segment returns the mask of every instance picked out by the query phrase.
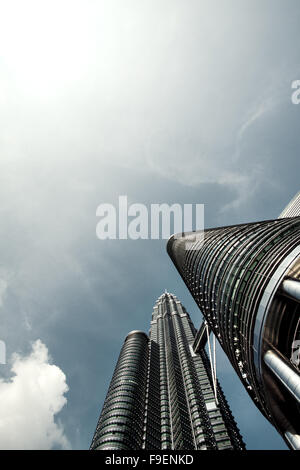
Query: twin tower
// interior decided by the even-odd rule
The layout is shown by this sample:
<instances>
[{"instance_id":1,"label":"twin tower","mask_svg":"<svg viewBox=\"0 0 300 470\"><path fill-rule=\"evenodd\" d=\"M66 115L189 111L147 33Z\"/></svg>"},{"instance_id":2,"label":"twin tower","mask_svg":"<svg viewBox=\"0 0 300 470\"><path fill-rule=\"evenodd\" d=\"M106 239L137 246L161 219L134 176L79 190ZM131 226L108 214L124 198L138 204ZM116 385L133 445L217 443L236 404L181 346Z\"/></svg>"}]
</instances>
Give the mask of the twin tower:
<instances>
[{"instance_id":1,"label":"twin tower","mask_svg":"<svg viewBox=\"0 0 300 470\"><path fill-rule=\"evenodd\" d=\"M277 219L205 230L202 239L193 232L170 237L167 246L167 251L204 317L204 321L197 333L187 311L174 295L166 292L158 299L154 307L149 336L140 331L132 331L126 338L121 351L91 445L91 449L116 450L162 449L179 450L183 449L216 450L226 449L243 450L245 446L215 373L214 360L208 334L213 332L253 401L263 414L275 427L291 449L300 449L300 357L300 194L299 192ZM204 350L208 339L209 354Z\"/></svg>"}]
</instances>

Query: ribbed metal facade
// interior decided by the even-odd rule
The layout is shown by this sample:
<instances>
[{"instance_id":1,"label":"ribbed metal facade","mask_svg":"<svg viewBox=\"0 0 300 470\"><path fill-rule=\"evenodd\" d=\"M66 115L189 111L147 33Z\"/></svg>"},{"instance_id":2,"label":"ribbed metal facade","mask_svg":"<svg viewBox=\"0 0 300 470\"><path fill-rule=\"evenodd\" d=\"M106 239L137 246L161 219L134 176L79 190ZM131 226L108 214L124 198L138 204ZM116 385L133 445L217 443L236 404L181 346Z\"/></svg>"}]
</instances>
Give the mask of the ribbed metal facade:
<instances>
[{"instance_id":1,"label":"ribbed metal facade","mask_svg":"<svg viewBox=\"0 0 300 470\"><path fill-rule=\"evenodd\" d=\"M92 449L136 450L141 448L143 440L144 415L147 380L148 354L148 338L145 333L138 331L133 331L126 338L119 357L109 388L93 440L91 446Z\"/></svg>"},{"instance_id":2,"label":"ribbed metal facade","mask_svg":"<svg viewBox=\"0 0 300 470\"><path fill-rule=\"evenodd\" d=\"M296 217L300 215L300 192L298 192L290 202L281 213L279 216L279 218L293 217Z\"/></svg>"},{"instance_id":3,"label":"ribbed metal facade","mask_svg":"<svg viewBox=\"0 0 300 470\"><path fill-rule=\"evenodd\" d=\"M195 234L189 233L179 237L173 236L168 243L168 252L207 321L253 400L263 413L278 429L286 440L289 432L297 441L299 433L299 404L294 400L265 363L264 356L270 349L289 362L290 369L299 374L298 366L290 360L293 353L293 346L299 334L299 303L294 299L288 298L282 287L283 280L290 278L295 282L300 279L300 217L294 217L206 230L202 241L193 241Z\"/></svg>"},{"instance_id":4,"label":"ribbed metal facade","mask_svg":"<svg viewBox=\"0 0 300 470\"><path fill-rule=\"evenodd\" d=\"M174 295L165 292L157 301L153 310L150 332L148 338L141 332L132 332L125 340L93 439L90 449L169 449L173 450L196 449L203 450L244 449L244 444L220 385L217 383L217 403L214 394L210 364L204 348L197 354L193 353L192 345L195 338L196 330L186 310Z\"/></svg>"}]
</instances>

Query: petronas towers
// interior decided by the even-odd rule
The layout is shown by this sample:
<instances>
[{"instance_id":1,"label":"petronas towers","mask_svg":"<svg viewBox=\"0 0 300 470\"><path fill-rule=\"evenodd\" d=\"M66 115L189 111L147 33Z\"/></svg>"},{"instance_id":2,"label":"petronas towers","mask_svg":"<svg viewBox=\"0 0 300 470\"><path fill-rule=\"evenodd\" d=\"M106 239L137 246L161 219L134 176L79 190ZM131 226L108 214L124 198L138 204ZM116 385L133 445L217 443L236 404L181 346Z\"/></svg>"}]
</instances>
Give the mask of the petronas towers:
<instances>
[{"instance_id":1,"label":"petronas towers","mask_svg":"<svg viewBox=\"0 0 300 470\"><path fill-rule=\"evenodd\" d=\"M204 349L196 354L193 349L196 334L196 330L187 312L176 296L165 292L157 301L153 310L149 337L142 331L133 331L127 335L120 353L90 449L114 450L167 449L179 450L184 449L214 450L229 449L244 449L244 444L219 383L215 386L209 359Z\"/></svg>"},{"instance_id":2,"label":"petronas towers","mask_svg":"<svg viewBox=\"0 0 300 470\"><path fill-rule=\"evenodd\" d=\"M214 334L248 393L260 411L278 431L291 449L300 449L299 403L300 398L300 193L298 193L277 219L206 229L200 238L193 232L174 235L168 240L167 250L170 257L202 313L205 319L197 332L189 315L177 297L165 291L154 305L149 336L140 331L132 331L126 338L121 351L91 445L91 449L124 450L155 449L241 450L245 448L243 441L216 376L215 359L210 347L210 331ZM209 355L205 349L207 342Z\"/></svg>"}]
</instances>

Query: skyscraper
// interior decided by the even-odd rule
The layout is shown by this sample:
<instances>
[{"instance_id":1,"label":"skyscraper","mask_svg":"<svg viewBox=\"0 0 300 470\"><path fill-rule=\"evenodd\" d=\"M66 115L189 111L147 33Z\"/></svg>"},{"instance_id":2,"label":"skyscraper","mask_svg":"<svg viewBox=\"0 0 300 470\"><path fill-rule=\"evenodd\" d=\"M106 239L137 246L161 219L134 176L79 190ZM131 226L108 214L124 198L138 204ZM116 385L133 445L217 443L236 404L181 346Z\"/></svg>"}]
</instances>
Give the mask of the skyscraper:
<instances>
[{"instance_id":1,"label":"skyscraper","mask_svg":"<svg viewBox=\"0 0 300 470\"><path fill-rule=\"evenodd\" d=\"M299 362L300 330L300 216L300 192L282 213L278 219L205 230L203 239L193 232L171 237L166 249L204 316L207 323L215 335L252 399L264 415L277 429L292 449L300 449L300 385Z\"/></svg>"},{"instance_id":2,"label":"skyscraper","mask_svg":"<svg viewBox=\"0 0 300 470\"><path fill-rule=\"evenodd\" d=\"M244 449L244 444L221 388L214 376L207 353L202 347L196 355L192 347L195 340L196 330L186 310L175 296L166 292L157 300L153 310L149 337L143 331L133 331L127 335L120 353L91 445L91 449L107 450L170 449L176 450L185 449L216 449Z\"/></svg>"}]
</instances>

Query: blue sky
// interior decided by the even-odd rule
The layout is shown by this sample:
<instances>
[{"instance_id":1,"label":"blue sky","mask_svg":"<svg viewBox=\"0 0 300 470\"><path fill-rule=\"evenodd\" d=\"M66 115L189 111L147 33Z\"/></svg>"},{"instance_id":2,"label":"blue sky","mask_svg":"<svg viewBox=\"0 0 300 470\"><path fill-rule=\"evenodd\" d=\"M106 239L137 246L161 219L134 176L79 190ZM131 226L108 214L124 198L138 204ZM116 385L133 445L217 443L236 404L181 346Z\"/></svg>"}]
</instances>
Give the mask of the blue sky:
<instances>
[{"instance_id":1,"label":"blue sky","mask_svg":"<svg viewBox=\"0 0 300 470\"><path fill-rule=\"evenodd\" d=\"M88 448L122 342L129 331L137 328L148 332L153 305L165 288L181 300L198 327L201 315L166 253L165 240L99 240L96 236L96 209L100 203L117 203L119 195L126 195L131 203L205 203L205 226L211 227L277 217L285 205L299 189L300 106L291 103L292 81L300 79L299 36L300 5L298 1L178 0L59 0L12 0L0 2L0 307L1 337L7 348L7 365L0 365L0 398L6 405L0 413L0 445L4 448ZM282 440L252 404L223 353L218 351L219 378L249 449L286 449Z\"/></svg>"}]
</instances>

